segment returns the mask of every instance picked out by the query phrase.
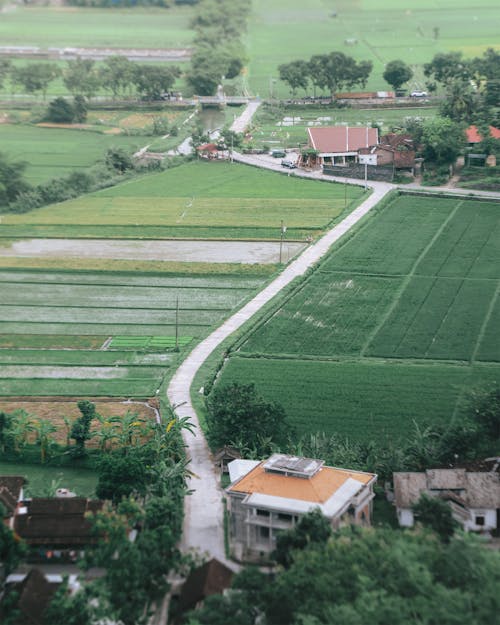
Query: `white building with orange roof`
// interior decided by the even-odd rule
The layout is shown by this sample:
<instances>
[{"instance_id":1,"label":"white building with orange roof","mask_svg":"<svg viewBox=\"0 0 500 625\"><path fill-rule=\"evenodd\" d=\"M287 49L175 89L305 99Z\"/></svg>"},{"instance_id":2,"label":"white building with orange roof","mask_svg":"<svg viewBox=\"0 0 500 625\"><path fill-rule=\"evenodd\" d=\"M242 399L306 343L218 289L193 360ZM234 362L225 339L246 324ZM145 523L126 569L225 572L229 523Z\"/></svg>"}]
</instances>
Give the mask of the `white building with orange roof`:
<instances>
[{"instance_id":1,"label":"white building with orange roof","mask_svg":"<svg viewBox=\"0 0 500 625\"><path fill-rule=\"evenodd\" d=\"M329 519L334 530L345 524L371 525L372 501L374 497L373 487L378 477L374 474L325 466L323 461L280 454L274 454L266 461L235 460L229 464L231 484L227 489L231 554L238 560L256 561L264 559L275 549L278 534L294 526L301 516L317 508Z\"/></svg>"}]
</instances>

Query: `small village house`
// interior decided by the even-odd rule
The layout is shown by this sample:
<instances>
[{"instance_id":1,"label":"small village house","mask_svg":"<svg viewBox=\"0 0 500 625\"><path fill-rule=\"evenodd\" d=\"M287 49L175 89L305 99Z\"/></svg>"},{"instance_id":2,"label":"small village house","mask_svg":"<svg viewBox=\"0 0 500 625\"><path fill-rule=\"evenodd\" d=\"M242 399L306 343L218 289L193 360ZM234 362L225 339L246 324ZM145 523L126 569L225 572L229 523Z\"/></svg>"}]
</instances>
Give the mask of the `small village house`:
<instances>
[{"instance_id":1,"label":"small village house","mask_svg":"<svg viewBox=\"0 0 500 625\"><path fill-rule=\"evenodd\" d=\"M374 474L325 466L322 460L275 454L265 461L235 460L229 464L231 483L227 490L231 552L236 559L246 561L266 560L275 548L278 534L293 527L302 516L318 507L335 529L347 524L370 525L372 512L373 488L377 478Z\"/></svg>"},{"instance_id":2,"label":"small village house","mask_svg":"<svg viewBox=\"0 0 500 625\"><path fill-rule=\"evenodd\" d=\"M430 469L424 472L406 472L394 473L394 497L399 525L406 527L412 527L415 522L412 506L418 502L422 494L439 498L449 503L453 516L462 526L466 531L487 532L500 529L500 476L499 469L500 459L491 461L491 470L486 471L468 471L462 468L446 469Z\"/></svg>"},{"instance_id":3,"label":"small village house","mask_svg":"<svg viewBox=\"0 0 500 625\"><path fill-rule=\"evenodd\" d=\"M4 523L11 529L13 528L14 518L17 509L24 496L24 490L23 488L26 481L23 476L9 475L5 476L0 476L0 503L4 509Z\"/></svg>"},{"instance_id":4,"label":"small village house","mask_svg":"<svg viewBox=\"0 0 500 625\"><path fill-rule=\"evenodd\" d=\"M346 126L340 125L328 127L314 127L308 128L308 139L307 148L303 150L299 164L306 167L319 168L325 165L345 166L358 162L359 150L365 148L379 144L378 129L365 126Z\"/></svg>"}]
</instances>

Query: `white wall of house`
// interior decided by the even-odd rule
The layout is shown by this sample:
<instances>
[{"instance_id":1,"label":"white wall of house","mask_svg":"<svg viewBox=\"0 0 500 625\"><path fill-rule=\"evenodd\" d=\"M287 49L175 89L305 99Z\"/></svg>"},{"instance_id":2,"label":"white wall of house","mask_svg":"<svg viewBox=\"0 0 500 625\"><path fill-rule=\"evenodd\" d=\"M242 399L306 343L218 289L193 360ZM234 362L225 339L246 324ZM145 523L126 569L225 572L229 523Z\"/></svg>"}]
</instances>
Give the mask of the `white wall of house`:
<instances>
[{"instance_id":1,"label":"white wall of house","mask_svg":"<svg viewBox=\"0 0 500 625\"><path fill-rule=\"evenodd\" d=\"M470 509L470 521L464 525L464 529L471 531L489 531L495 529L497 524L497 515L495 509Z\"/></svg>"},{"instance_id":2,"label":"white wall of house","mask_svg":"<svg viewBox=\"0 0 500 625\"><path fill-rule=\"evenodd\" d=\"M413 527L414 523L414 515L412 510L408 509L398 508L397 513L398 519L400 526L405 527Z\"/></svg>"}]
</instances>

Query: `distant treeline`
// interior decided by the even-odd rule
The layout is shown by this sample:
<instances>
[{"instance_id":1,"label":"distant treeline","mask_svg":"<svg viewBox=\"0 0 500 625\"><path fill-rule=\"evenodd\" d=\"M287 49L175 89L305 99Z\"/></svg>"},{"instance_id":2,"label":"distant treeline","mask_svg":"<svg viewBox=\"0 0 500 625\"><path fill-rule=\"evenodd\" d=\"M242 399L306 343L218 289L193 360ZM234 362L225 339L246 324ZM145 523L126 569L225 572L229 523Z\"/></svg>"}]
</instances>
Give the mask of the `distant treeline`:
<instances>
[{"instance_id":1,"label":"distant treeline","mask_svg":"<svg viewBox=\"0 0 500 625\"><path fill-rule=\"evenodd\" d=\"M66 0L66 4L70 6L107 8L118 8L139 6L169 8L175 5L196 5L201 0Z\"/></svg>"}]
</instances>

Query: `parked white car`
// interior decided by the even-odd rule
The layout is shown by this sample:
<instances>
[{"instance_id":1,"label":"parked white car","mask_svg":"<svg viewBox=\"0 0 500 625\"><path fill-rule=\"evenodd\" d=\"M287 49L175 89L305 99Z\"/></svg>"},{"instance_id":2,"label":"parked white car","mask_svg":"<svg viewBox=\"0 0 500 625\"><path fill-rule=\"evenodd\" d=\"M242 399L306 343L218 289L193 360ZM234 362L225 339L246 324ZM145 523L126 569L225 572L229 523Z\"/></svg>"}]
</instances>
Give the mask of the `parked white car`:
<instances>
[{"instance_id":1,"label":"parked white car","mask_svg":"<svg viewBox=\"0 0 500 625\"><path fill-rule=\"evenodd\" d=\"M410 97L414 97L419 98L424 97L428 97L428 93L425 91L417 90L410 92Z\"/></svg>"}]
</instances>

